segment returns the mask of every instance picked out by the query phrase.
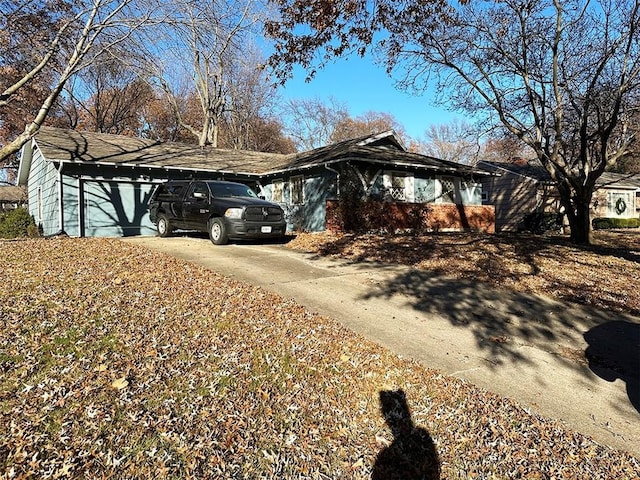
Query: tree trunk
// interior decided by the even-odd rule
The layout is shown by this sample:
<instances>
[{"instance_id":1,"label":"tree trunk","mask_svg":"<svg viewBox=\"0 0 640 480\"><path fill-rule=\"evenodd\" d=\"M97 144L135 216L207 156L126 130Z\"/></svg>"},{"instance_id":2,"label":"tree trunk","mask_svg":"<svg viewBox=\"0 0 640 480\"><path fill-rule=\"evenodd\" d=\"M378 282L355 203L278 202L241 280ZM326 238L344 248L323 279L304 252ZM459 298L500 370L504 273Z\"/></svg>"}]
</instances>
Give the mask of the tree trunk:
<instances>
[{"instance_id":1,"label":"tree trunk","mask_svg":"<svg viewBox=\"0 0 640 480\"><path fill-rule=\"evenodd\" d=\"M570 216L570 230L571 228L570 238L572 243L580 245L589 245L591 242L591 224L589 204L591 204L589 200L585 201L579 201L572 222Z\"/></svg>"},{"instance_id":2,"label":"tree trunk","mask_svg":"<svg viewBox=\"0 0 640 480\"><path fill-rule=\"evenodd\" d=\"M591 227L590 208L595 182L589 182L585 185L581 185L577 188L566 179L557 183L557 189L560 196L560 201L565 211L569 223L570 231L570 239L572 243L579 245L589 245L591 242Z\"/></svg>"}]
</instances>

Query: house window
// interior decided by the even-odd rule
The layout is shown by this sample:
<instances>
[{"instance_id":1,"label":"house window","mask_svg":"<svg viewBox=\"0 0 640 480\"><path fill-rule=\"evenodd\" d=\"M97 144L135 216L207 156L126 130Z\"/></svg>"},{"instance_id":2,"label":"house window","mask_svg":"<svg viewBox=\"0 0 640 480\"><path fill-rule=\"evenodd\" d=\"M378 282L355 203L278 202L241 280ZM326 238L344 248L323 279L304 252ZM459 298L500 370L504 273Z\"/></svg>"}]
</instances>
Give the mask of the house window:
<instances>
[{"instance_id":1,"label":"house window","mask_svg":"<svg viewBox=\"0 0 640 480\"><path fill-rule=\"evenodd\" d=\"M414 202L414 177L410 174L403 172L386 172L383 177L383 181L385 193L385 198L391 201L402 202Z\"/></svg>"},{"instance_id":2,"label":"house window","mask_svg":"<svg viewBox=\"0 0 640 480\"><path fill-rule=\"evenodd\" d=\"M304 203L304 176L295 176L290 178L290 194L291 192L290 200L291 205L300 205Z\"/></svg>"},{"instance_id":3,"label":"house window","mask_svg":"<svg viewBox=\"0 0 640 480\"><path fill-rule=\"evenodd\" d=\"M609 192L607 198L607 216L612 217L630 217L635 216L633 201L633 198L630 192Z\"/></svg>"},{"instance_id":4,"label":"house window","mask_svg":"<svg viewBox=\"0 0 640 480\"><path fill-rule=\"evenodd\" d=\"M435 193L436 187L436 180L433 178L426 179L416 179L414 186L415 202L420 203L429 203L434 202L436 197Z\"/></svg>"},{"instance_id":5,"label":"house window","mask_svg":"<svg viewBox=\"0 0 640 480\"><path fill-rule=\"evenodd\" d=\"M273 180L272 198L271 200L276 203L284 203L284 184L283 179Z\"/></svg>"}]
</instances>

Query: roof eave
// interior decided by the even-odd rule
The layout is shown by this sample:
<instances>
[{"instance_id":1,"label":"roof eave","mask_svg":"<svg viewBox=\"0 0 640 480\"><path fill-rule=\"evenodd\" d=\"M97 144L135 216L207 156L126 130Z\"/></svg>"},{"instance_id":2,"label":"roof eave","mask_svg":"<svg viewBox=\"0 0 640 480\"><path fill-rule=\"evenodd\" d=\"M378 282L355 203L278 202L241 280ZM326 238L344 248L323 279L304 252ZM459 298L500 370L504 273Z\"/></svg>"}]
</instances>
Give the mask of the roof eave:
<instances>
[{"instance_id":1,"label":"roof eave","mask_svg":"<svg viewBox=\"0 0 640 480\"><path fill-rule=\"evenodd\" d=\"M410 162L395 161L391 161L375 159L365 159L358 157L345 156L340 158L306 165L267 171L260 175L270 176L297 171L308 170L317 167L322 167L325 165L332 165L343 162L356 161L399 167L442 172L462 174L475 174L483 176L497 176L493 172L475 170L471 167L460 168L445 166L428 165Z\"/></svg>"},{"instance_id":2,"label":"roof eave","mask_svg":"<svg viewBox=\"0 0 640 480\"><path fill-rule=\"evenodd\" d=\"M153 165L141 163L120 162L90 161L74 160L50 158L46 160L55 163L62 163L70 165L84 165L117 167L140 168L146 168L156 170L186 171L204 172L233 175L253 176L253 177L261 175L261 173L237 171L231 170L212 169L197 167L186 167L162 165Z\"/></svg>"}]
</instances>

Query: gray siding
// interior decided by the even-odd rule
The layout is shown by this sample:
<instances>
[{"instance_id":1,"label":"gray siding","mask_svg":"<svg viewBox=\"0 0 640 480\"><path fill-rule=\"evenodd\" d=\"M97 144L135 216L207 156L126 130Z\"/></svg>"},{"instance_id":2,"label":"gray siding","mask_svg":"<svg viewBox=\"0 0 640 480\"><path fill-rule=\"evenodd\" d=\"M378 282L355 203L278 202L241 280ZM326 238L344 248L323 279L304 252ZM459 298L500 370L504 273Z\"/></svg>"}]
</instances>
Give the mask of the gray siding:
<instances>
[{"instance_id":1,"label":"gray siding","mask_svg":"<svg viewBox=\"0 0 640 480\"><path fill-rule=\"evenodd\" d=\"M497 177L488 177L483 182L483 190L487 196L487 200L483 203L495 206L496 224L496 231L516 231L519 225L527 214L535 212L538 205L538 183L534 180L507 172L501 172L503 176Z\"/></svg>"},{"instance_id":2,"label":"gray siding","mask_svg":"<svg viewBox=\"0 0 640 480\"><path fill-rule=\"evenodd\" d=\"M59 214L59 208L58 173L54 165L50 162L45 161L41 153L38 149L34 149L31 167L29 171L28 184L28 192L29 212L34 218L36 223L44 235L52 235L60 232L61 228Z\"/></svg>"},{"instance_id":3,"label":"gray siding","mask_svg":"<svg viewBox=\"0 0 640 480\"><path fill-rule=\"evenodd\" d=\"M62 193L63 201L63 226L65 233L71 236L81 236L79 226L78 184L77 178L65 174L63 169L62 181L63 183Z\"/></svg>"},{"instance_id":4,"label":"gray siding","mask_svg":"<svg viewBox=\"0 0 640 480\"><path fill-rule=\"evenodd\" d=\"M277 203L284 209L287 222L287 231L324 231L326 222L326 200L336 198L336 175L330 172L314 172L304 176L303 196L304 200L301 204L293 204L291 192L291 178L301 175L283 176L276 179L284 182L283 188L282 201ZM262 183L263 188L262 193L266 200L274 201L274 178Z\"/></svg>"}]
</instances>

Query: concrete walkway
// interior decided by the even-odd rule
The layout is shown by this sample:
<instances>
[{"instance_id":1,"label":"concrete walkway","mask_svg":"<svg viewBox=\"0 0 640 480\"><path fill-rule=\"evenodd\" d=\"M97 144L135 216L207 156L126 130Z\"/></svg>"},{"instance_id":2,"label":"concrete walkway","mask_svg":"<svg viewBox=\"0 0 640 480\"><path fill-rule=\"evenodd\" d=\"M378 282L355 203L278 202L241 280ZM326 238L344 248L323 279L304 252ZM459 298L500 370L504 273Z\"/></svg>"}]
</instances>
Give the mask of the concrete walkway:
<instances>
[{"instance_id":1,"label":"concrete walkway","mask_svg":"<svg viewBox=\"0 0 640 480\"><path fill-rule=\"evenodd\" d=\"M494 290L478 282L453 280L407 267L335 260L292 251L281 245L236 244L216 247L207 239L194 237L131 237L123 241L142 245L196 263L233 278L266 288L287 298L292 298L312 311L334 318L353 330L405 357L416 359L428 367L464 379L492 392L512 398L536 413L562 421L571 429L590 436L600 443L640 455L640 319L561 303L549 298ZM588 358L597 358L597 364L588 365L584 353L588 349Z\"/></svg>"}]
</instances>

